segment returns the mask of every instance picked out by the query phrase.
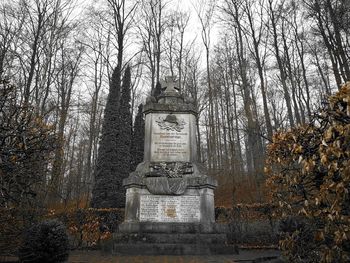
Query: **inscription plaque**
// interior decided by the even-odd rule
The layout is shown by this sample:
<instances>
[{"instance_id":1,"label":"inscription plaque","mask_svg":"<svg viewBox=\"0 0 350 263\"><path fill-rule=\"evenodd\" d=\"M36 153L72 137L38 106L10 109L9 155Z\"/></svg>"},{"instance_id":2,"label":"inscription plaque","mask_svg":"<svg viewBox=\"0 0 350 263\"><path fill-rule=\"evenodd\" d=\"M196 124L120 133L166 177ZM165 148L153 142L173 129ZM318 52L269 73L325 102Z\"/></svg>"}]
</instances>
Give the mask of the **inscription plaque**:
<instances>
[{"instance_id":1,"label":"inscription plaque","mask_svg":"<svg viewBox=\"0 0 350 263\"><path fill-rule=\"evenodd\" d=\"M140 200L140 221L159 222L200 222L200 196L174 196L152 195L141 195Z\"/></svg>"},{"instance_id":2,"label":"inscription plaque","mask_svg":"<svg viewBox=\"0 0 350 263\"><path fill-rule=\"evenodd\" d=\"M156 162L190 162L190 139L189 118L189 114L153 114L152 119L151 147L151 161Z\"/></svg>"}]
</instances>

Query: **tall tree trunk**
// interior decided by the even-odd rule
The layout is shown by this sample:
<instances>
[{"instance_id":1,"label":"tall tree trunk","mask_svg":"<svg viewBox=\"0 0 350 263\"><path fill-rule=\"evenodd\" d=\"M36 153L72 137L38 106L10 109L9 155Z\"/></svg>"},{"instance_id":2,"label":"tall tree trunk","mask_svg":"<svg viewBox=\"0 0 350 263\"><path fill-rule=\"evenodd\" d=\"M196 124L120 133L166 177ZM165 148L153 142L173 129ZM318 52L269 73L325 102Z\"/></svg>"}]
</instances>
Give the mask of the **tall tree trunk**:
<instances>
[{"instance_id":1,"label":"tall tree trunk","mask_svg":"<svg viewBox=\"0 0 350 263\"><path fill-rule=\"evenodd\" d=\"M278 42L277 25L276 17L275 16L275 12L272 5L273 4L273 0L268 0L269 3L270 17L273 33L273 45L275 52L275 54L279 69L280 73L280 78L282 85L283 90L287 108L289 122L291 127L295 126L294 125L294 121L291 103L291 100L286 81L286 75L283 63L281 58L280 53Z\"/></svg>"},{"instance_id":2,"label":"tall tree trunk","mask_svg":"<svg viewBox=\"0 0 350 263\"><path fill-rule=\"evenodd\" d=\"M330 0L326 0L326 5L329 12L331 21L333 25L334 32L333 33L335 37L336 43L336 48L335 52L338 54L341 59L339 59L340 66L342 70L341 71L343 78L344 81L350 80L350 68L348 60L346 56L346 53L343 47L342 39L340 30L339 25L340 24L338 20L339 19L338 14L336 14L333 8L332 3Z\"/></svg>"},{"instance_id":3,"label":"tall tree trunk","mask_svg":"<svg viewBox=\"0 0 350 263\"><path fill-rule=\"evenodd\" d=\"M263 62L261 61L261 57L260 53L259 48L260 39L258 40L256 35L251 11L249 6L247 4L246 11L247 15L251 32L253 42L254 50L255 53L254 56L258 70L259 77L260 81L260 90L262 95L263 105L264 117L266 125L267 135L269 139L272 139L272 136L273 132L270 117L269 115L267 99L266 94L266 88L264 76L263 71ZM261 35L257 37L261 38Z\"/></svg>"},{"instance_id":4,"label":"tall tree trunk","mask_svg":"<svg viewBox=\"0 0 350 263\"><path fill-rule=\"evenodd\" d=\"M332 65L333 71L336 81L338 88L340 88L342 82L340 72L337 64L336 57L334 53L334 49L331 43L329 38L326 33L326 29L323 22L322 17L321 8L318 0L314 2L314 9L318 27L321 35L323 39L329 55Z\"/></svg>"}]
</instances>

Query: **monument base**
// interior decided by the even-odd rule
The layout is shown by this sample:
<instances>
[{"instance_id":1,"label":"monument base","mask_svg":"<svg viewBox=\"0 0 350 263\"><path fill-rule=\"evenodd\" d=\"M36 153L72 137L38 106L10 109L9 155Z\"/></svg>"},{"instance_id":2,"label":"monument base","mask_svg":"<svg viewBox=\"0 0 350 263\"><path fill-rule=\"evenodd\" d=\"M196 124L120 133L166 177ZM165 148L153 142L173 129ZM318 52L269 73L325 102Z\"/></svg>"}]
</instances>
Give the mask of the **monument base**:
<instances>
[{"instance_id":1,"label":"monument base","mask_svg":"<svg viewBox=\"0 0 350 263\"><path fill-rule=\"evenodd\" d=\"M195 178L186 178L182 180L186 187L181 195L176 195L154 194L150 191L168 188L172 188L171 181L165 184L161 178L150 178L130 177L124 180L124 185L127 189L126 194L126 198L125 221L119 225L119 232L113 234L112 253L116 254L135 255L177 255L220 254L228 254L237 253L236 247L227 245L227 225L215 224L214 211L214 189L217 185L216 181L209 177ZM182 186L175 181L174 186L178 189Z\"/></svg>"},{"instance_id":2,"label":"monument base","mask_svg":"<svg viewBox=\"0 0 350 263\"><path fill-rule=\"evenodd\" d=\"M152 233L175 234L190 233L193 234L199 233L202 234L226 234L228 230L226 225L214 223L171 223L149 222L124 222L119 225L119 232L122 233L134 234L141 233Z\"/></svg>"},{"instance_id":3,"label":"monument base","mask_svg":"<svg viewBox=\"0 0 350 263\"><path fill-rule=\"evenodd\" d=\"M147 178L129 177L122 182L126 188L125 222L129 223L136 222L140 222L195 223L215 223L214 212L214 189L217 185L216 181L209 177L201 178L186 178L181 180L188 186L182 195L167 195L153 194L149 191L148 187L154 179L152 178ZM157 182L160 183L159 179Z\"/></svg>"},{"instance_id":4,"label":"monument base","mask_svg":"<svg viewBox=\"0 0 350 263\"><path fill-rule=\"evenodd\" d=\"M227 245L227 229L226 225L211 223L158 223L147 222L133 223L124 223L119 226L119 232L113 234L113 254L128 255L187 255L234 254L238 253L237 247L231 245Z\"/></svg>"}]
</instances>

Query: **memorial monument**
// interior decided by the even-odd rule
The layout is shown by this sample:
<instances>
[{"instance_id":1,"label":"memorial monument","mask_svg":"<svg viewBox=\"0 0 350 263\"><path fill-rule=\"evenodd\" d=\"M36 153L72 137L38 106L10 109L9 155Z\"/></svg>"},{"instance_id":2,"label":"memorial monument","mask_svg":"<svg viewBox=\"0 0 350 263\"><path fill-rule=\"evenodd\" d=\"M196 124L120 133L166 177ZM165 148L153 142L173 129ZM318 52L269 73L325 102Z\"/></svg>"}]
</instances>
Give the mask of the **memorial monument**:
<instances>
[{"instance_id":1,"label":"memorial monument","mask_svg":"<svg viewBox=\"0 0 350 263\"><path fill-rule=\"evenodd\" d=\"M172 78L167 78L163 85L161 94L157 98L150 96L144 106L145 122L145 136L144 159L123 183L126 190L125 221L119 226L119 232L114 235L114 253L141 254L197 254L224 253L232 252L232 248L225 246L226 240L225 227L215 223L214 210L214 192L217 182L206 174L206 170L199 161L197 155L196 122L197 114L191 101L185 99L182 94L178 91L176 83Z\"/></svg>"}]
</instances>

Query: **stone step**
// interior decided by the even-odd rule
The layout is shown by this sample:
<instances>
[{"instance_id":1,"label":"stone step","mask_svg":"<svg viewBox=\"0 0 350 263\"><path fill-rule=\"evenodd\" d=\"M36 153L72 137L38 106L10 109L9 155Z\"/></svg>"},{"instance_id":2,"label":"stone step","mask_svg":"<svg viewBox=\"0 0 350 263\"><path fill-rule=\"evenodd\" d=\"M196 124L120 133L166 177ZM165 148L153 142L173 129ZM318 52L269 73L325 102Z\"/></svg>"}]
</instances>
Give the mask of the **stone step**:
<instances>
[{"instance_id":1,"label":"stone step","mask_svg":"<svg viewBox=\"0 0 350 263\"><path fill-rule=\"evenodd\" d=\"M175 243L192 244L198 243L213 244L225 244L227 238L226 234L219 234L215 233L211 234L203 234L199 233L195 234L187 233L176 233L171 234L165 233L113 233L113 241L116 243L149 243L172 243L177 244Z\"/></svg>"},{"instance_id":2,"label":"stone step","mask_svg":"<svg viewBox=\"0 0 350 263\"><path fill-rule=\"evenodd\" d=\"M227 233L227 225L214 223L173 223L151 222L124 222L119 225L119 231L123 233L141 233L139 232L146 233Z\"/></svg>"},{"instance_id":3,"label":"stone step","mask_svg":"<svg viewBox=\"0 0 350 263\"><path fill-rule=\"evenodd\" d=\"M238 254L238 251L236 247L222 244L179 244L167 243L133 244L132 243L128 244L118 243L120 244L114 244L113 249L113 254L120 255L199 255L222 254Z\"/></svg>"},{"instance_id":4,"label":"stone step","mask_svg":"<svg viewBox=\"0 0 350 263\"><path fill-rule=\"evenodd\" d=\"M238 252L235 246L227 245L227 226L214 223L193 223L137 222L125 222L119 225L119 231L113 234L113 240L111 240L109 248L114 254L133 255L196 255L203 254L207 255L214 254L237 254Z\"/></svg>"}]
</instances>

